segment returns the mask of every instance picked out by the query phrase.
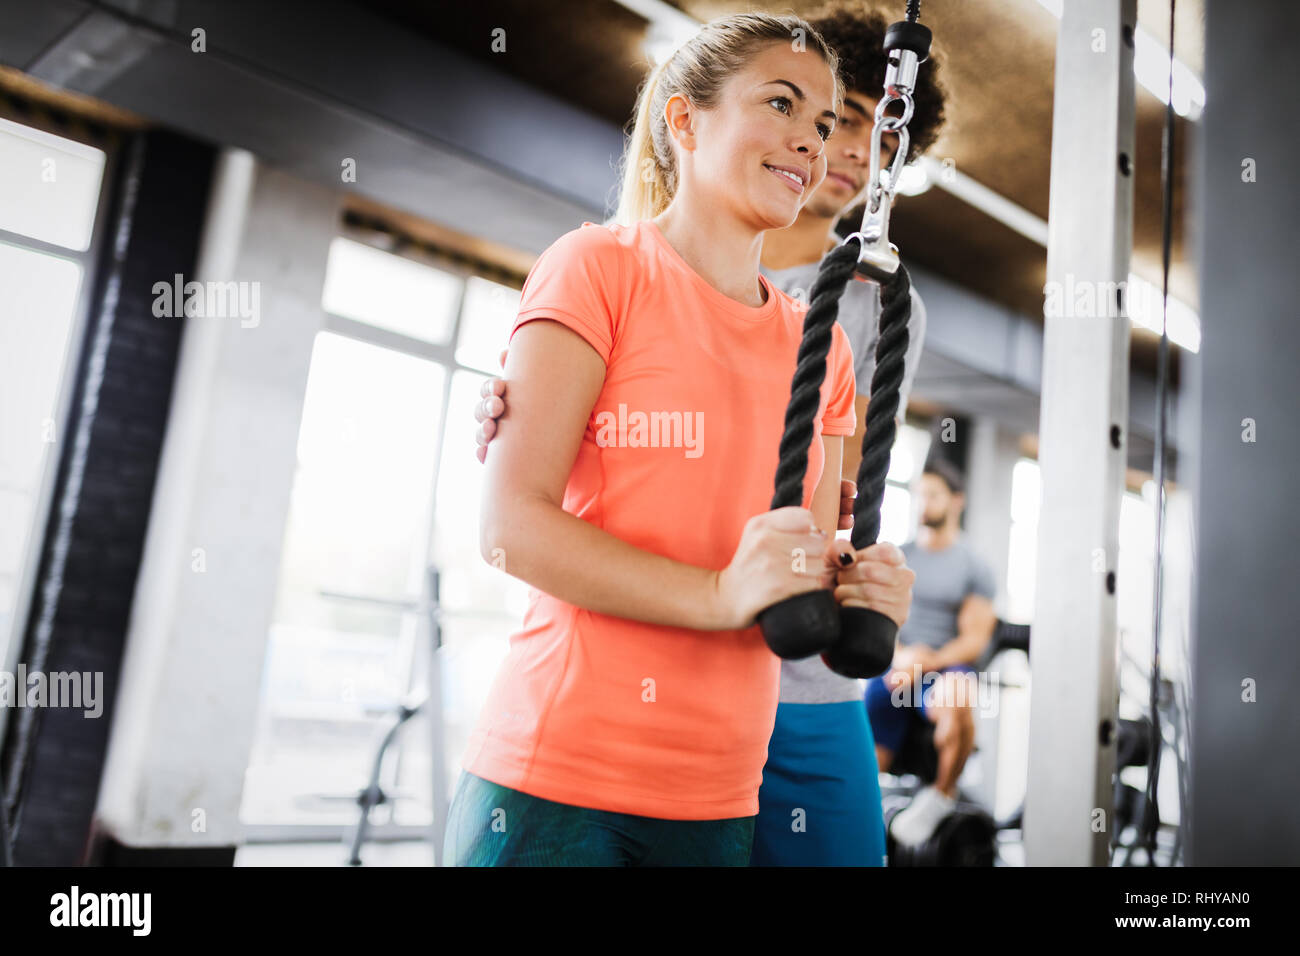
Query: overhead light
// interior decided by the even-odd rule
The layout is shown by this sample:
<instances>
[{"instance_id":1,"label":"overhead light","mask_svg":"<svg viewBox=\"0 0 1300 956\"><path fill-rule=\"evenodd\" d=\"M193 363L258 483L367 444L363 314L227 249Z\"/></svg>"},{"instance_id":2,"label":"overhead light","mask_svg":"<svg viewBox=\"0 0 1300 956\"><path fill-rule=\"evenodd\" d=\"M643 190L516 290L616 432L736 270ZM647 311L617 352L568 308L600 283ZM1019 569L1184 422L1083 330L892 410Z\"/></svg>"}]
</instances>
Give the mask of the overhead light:
<instances>
[{"instance_id":1,"label":"overhead light","mask_svg":"<svg viewBox=\"0 0 1300 956\"><path fill-rule=\"evenodd\" d=\"M1161 305L1162 295L1160 288L1130 272L1128 279L1126 310L1132 324L1160 334L1162 311ZM1170 341L1189 352L1198 353L1201 339L1200 319L1196 312L1183 302L1170 295L1168 302L1167 331Z\"/></svg>"},{"instance_id":2,"label":"overhead light","mask_svg":"<svg viewBox=\"0 0 1300 956\"><path fill-rule=\"evenodd\" d=\"M1137 81L1165 104L1169 103L1170 52L1140 26L1135 28L1134 71ZM1190 68L1174 57L1173 62L1173 105L1175 112L1191 120L1199 119L1205 103L1205 88ZM1039 4L1059 19L1062 15L1062 0L1038 0Z\"/></svg>"},{"instance_id":3,"label":"overhead light","mask_svg":"<svg viewBox=\"0 0 1300 956\"><path fill-rule=\"evenodd\" d=\"M933 186L924 164L913 163L904 166L900 173L897 191L906 196L917 196L927 191Z\"/></svg>"},{"instance_id":4,"label":"overhead light","mask_svg":"<svg viewBox=\"0 0 1300 956\"><path fill-rule=\"evenodd\" d=\"M647 29L643 50L649 62L653 65L657 65L669 59L677 50L694 36L698 29L687 29L669 24L651 23Z\"/></svg>"},{"instance_id":5,"label":"overhead light","mask_svg":"<svg viewBox=\"0 0 1300 956\"><path fill-rule=\"evenodd\" d=\"M1169 84L1170 56L1167 50L1144 30L1138 28L1135 32L1135 45L1134 68L1136 79L1164 104L1169 104ZM1198 119L1205 105L1205 88L1188 67L1174 57L1173 62L1173 107L1176 113L1192 120Z\"/></svg>"},{"instance_id":6,"label":"overhead light","mask_svg":"<svg viewBox=\"0 0 1300 956\"><path fill-rule=\"evenodd\" d=\"M663 0L616 0L620 5L645 19L648 23L643 49L648 59L654 66L670 58L677 49L694 36L702 25L699 21Z\"/></svg>"}]
</instances>

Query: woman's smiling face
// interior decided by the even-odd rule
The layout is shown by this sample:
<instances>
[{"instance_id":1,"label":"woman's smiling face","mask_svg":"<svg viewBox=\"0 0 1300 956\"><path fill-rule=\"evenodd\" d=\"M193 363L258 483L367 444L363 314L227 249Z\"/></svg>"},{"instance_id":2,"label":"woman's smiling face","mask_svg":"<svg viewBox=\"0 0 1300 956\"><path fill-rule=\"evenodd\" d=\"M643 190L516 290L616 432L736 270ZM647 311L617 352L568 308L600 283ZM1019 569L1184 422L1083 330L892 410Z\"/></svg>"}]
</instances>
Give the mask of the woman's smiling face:
<instances>
[{"instance_id":1,"label":"woman's smiling face","mask_svg":"<svg viewBox=\"0 0 1300 956\"><path fill-rule=\"evenodd\" d=\"M804 203L824 180L827 170L825 142L834 131L839 105L835 80L828 63L815 51L796 52L789 43L768 43L722 86L716 107L706 110L691 108L684 98L674 97L667 103L669 128L679 143L679 189L690 190L716 212L726 211L761 231L792 225Z\"/></svg>"}]
</instances>

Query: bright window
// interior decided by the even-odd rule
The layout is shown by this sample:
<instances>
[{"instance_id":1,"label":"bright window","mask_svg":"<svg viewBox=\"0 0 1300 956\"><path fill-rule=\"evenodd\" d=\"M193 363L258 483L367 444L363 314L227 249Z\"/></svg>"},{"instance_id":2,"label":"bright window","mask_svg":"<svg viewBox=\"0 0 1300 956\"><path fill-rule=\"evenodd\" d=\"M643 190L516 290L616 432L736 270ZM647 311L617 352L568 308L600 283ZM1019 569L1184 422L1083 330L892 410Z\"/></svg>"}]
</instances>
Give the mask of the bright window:
<instances>
[{"instance_id":1,"label":"bright window","mask_svg":"<svg viewBox=\"0 0 1300 956\"><path fill-rule=\"evenodd\" d=\"M915 537L917 514L916 498L911 489L920 476L929 448L931 437L926 430L905 424L899 428L892 451L881 511L881 527L879 539L900 545Z\"/></svg>"},{"instance_id":2,"label":"bright window","mask_svg":"<svg viewBox=\"0 0 1300 956\"><path fill-rule=\"evenodd\" d=\"M1153 482L1147 482L1142 496L1128 491L1121 496L1117 582L1117 618L1121 636L1150 643L1154 559L1153 548L1154 533ZM1038 462L1023 457L1014 467L1012 477L1011 514L1012 521L1008 559L1008 620L1031 623L1034 613L1037 542L1041 495L1041 479Z\"/></svg>"},{"instance_id":3,"label":"bright window","mask_svg":"<svg viewBox=\"0 0 1300 956\"><path fill-rule=\"evenodd\" d=\"M67 139L0 119L0 229L76 251L89 249L106 156L101 150Z\"/></svg>"},{"instance_id":4,"label":"bright window","mask_svg":"<svg viewBox=\"0 0 1300 956\"><path fill-rule=\"evenodd\" d=\"M472 411L485 375L463 370L455 373L452 383L444 445L444 457L437 490L437 509L431 561L442 570L445 615L442 652L446 770L449 783L456 779L460 759L497 670L506 653L508 635L521 626L528 599L529 585L486 562L479 552L479 521L482 497L482 467L474 457L476 423Z\"/></svg>"},{"instance_id":5,"label":"bright window","mask_svg":"<svg viewBox=\"0 0 1300 956\"><path fill-rule=\"evenodd\" d=\"M464 312L465 319L456 350L456 362L495 375L500 373L499 355L505 345L509 330L518 312L521 292L478 277L472 277L467 281Z\"/></svg>"},{"instance_id":6,"label":"bright window","mask_svg":"<svg viewBox=\"0 0 1300 956\"><path fill-rule=\"evenodd\" d=\"M90 262L90 248L105 162L102 150L0 119L0 663L17 654L17 611L30 589L35 571L34 551L61 442L63 385L74 348Z\"/></svg>"},{"instance_id":7,"label":"bright window","mask_svg":"<svg viewBox=\"0 0 1300 956\"><path fill-rule=\"evenodd\" d=\"M355 824L355 796L368 779L378 738L391 723L397 701L416 701L427 691L432 639L428 569L439 572L444 778L452 787L469 732L512 634L521 625L529 588L483 561L477 546L483 466L475 459L473 406L485 371L499 371L498 358L517 308L518 292L477 277L467 278L339 237L331 245L322 304L330 319L314 346L298 442L298 463L288 517L257 732L246 780L241 818L247 825ZM433 740L429 715L425 711L406 723L386 755L379 782L396 799L372 812L372 825L423 828L432 822Z\"/></svg>"},{"instance_id":8,"label":"bright window","mask_svg":"<svg viewBox=\"0 0 1300 956\"><path fill-rule=\"evenodd\" d=\"M423 653L418 606L424 572L445 369L436 363L335 334L320 333L314 346L298 442L298 464L292 491L264 679L262 707L244 792L243 819L259 823L355 823L355 808L333 797L361 788L374 754L376 733L398 701L414 690ZM430 806L400 802L396 810L427 820ZM412 748L393 750L396 767Z\"/></svg>"},{"instance_id":9,"label":"bright window","mask_svg":"<svg viewBox=\"0 0 1300 956\"><path fill-rule=\"evenodd\" d=\"M1040 480L1038 462L1023 457L1015 465L1012 472L1011 523L1008 557L1006 619L1016 622L1030 622L1033 616L1038 520L1040 501Z\"/></svg>"},{"instance_id":10,"label":"bright window","mask_svg":"<svg viewBox=\"0 0 1300 956\"><path fill-rule=\"evenodd\" d=\"M452 332L463 281L457 276L344 237L336 237L331 243L321 306L328 312L431 343L440 344L447 342Z\"/></svg>"}]
</instances>

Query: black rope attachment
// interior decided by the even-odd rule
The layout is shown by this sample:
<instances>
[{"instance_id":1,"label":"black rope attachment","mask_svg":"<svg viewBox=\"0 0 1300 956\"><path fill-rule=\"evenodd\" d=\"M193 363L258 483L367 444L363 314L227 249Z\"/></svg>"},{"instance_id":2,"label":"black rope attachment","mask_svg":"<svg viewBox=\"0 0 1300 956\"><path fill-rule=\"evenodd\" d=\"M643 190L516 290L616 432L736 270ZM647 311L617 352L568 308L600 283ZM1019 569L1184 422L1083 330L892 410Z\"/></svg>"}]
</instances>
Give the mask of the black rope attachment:
<instances>
[{"instance_id":1,"label":"black rope attachment","mask_svg":"<svg viewBox=\"0 0 1300 956\"><path fill-rule=\"evenodd\" d=\"M830 590L817 589L780 602L757 616L766 641L778 656L797 660L820 652L831 669L848 677L871 677L884 672L892 659L897 627L887 616L865 608L838 607ZM840 299L856 271L861 244L853 238L826 254L819 268L805 320L780 449L772 509L802 504L808 455ZM893 443L909 338L910 277L901 263L889 281L881 287L882 311L863 444L851 542L857 551L876 543L880 527L880 512Z\"/></svg>"}]
</instances>

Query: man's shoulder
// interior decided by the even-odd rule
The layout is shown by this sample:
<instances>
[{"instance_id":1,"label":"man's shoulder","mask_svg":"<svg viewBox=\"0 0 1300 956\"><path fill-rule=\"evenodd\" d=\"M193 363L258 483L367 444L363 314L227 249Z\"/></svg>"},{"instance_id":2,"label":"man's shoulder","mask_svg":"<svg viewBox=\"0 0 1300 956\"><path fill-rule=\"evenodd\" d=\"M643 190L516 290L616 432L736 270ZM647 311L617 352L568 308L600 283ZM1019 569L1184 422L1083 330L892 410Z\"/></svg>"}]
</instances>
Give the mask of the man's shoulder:
<instances>
[{"instance_id":1,"label":"man's shoulder","mask_svg":"<svg viewBox=\"0 0 1300 956\"><path fill-rule=\"evenodd\" d=\"M980 552L967 534L963 533L954 541L954 546L960 549L964 558L971 567L992 574L992 565Z\"/></svg>"}]
</instances>

